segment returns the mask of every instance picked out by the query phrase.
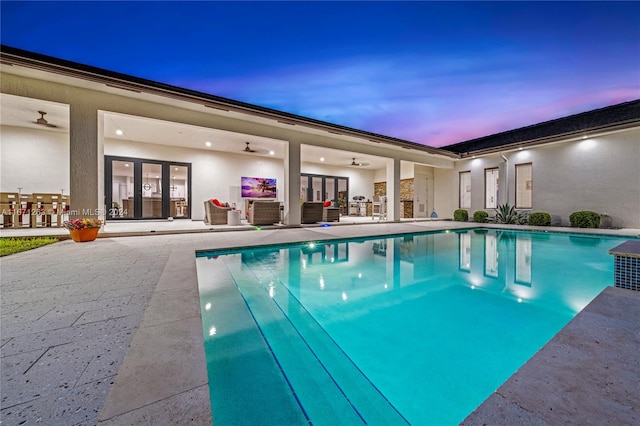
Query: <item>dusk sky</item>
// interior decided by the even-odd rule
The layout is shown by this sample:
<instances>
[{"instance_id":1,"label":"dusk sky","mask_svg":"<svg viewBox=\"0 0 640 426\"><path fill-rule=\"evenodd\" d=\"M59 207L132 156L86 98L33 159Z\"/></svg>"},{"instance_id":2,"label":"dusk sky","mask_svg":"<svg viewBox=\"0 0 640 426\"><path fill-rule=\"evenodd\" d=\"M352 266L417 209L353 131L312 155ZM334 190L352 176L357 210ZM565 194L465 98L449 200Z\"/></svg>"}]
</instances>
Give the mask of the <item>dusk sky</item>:
<instances>
[{"instance_id":1,"label":"dusk sky","mask_svg":"<svg viewBox=\"0 0 640 426\"><path fill-rule=\"evenodd\" d=\"M437 147L640 98L640 2L289 2L230 2L208 1L184 2L0 2L2 44L152 80Z\"/></svg>"}]
</instances>

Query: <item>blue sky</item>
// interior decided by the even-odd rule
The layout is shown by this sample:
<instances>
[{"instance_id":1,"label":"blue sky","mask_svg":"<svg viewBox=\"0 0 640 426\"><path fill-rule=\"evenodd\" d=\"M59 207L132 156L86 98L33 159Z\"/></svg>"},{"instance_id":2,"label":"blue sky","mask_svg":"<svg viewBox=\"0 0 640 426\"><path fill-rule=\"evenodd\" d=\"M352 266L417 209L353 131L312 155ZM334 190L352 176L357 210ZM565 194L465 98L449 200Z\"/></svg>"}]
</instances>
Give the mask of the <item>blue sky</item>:
<instances>
[{"instance_id":1,"label":"blue sky","mask_svg":"<svg viewBox=\"0 0 640 426\"><path fill-rule=\"evenodd\" d=\"M322 120L434 146L442 146L601 107L640 98L640 2L361 2L232 2L210 1L180 2L18 2L0 2L2 44Z\"/></svg>"}]
</instances>

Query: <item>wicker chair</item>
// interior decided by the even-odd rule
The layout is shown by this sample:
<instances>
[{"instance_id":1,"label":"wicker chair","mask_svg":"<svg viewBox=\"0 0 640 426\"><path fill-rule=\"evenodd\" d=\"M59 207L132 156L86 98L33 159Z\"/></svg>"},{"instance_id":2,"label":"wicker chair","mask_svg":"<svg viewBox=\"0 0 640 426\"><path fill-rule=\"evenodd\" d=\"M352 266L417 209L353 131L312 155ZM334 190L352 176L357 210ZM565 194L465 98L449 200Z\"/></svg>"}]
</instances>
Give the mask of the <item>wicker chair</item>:
<instances>
[{"instance_id":1,"label":"wicker chair","mask_svg":"<svg viewBox=\"0 0 640 426\"><path fill-rule=\"evenodd\" d=\"M248 222L253 225L272 225L280 222L280 203L276 201L266 201L256 200L251 205L249 211Z\"/></svg>"},{"instance_id":2,"label":"wicker chair","mask_svg":"<svg viewBox=\"0 0 640 426\"><path fill-rule=\"evenodd\" d=\"M339 222L340 220L340 215L339 211L340 211L339 207L324 207L323 210L322 222Z\"/></svg>"},{"instance_id":3,"label":"wicker chair","mask_svg":"<svg viewBox=\"0 0 640 426\"><path fill-rule=\"evenodd\" d=\"M205 216L205 223L209 225L227 224L227 212L234 209L231 207L220 207L214 204L210 199L204 202L206 218Z\"/></svg>"},{"instance_id":4,"label":"wicker chair","mask_svg":"<svg viewBox=\"0 0 640 426\"><path fill-rule=\"evenodd\" d=\"M323 220L323 214L324 202L304 202L301 207L301 224L308 224L320 222Z\"/></svg>"}]
</instances>

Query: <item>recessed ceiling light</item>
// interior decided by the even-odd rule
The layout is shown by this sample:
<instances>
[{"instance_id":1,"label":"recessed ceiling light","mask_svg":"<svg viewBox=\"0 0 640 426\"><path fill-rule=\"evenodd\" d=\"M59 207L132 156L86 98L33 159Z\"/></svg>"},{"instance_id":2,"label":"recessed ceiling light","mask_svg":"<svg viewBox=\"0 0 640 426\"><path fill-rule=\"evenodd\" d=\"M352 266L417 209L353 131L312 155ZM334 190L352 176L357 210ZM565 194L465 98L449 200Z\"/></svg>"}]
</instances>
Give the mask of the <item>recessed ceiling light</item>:
<instances>
[{"instance_id":1,"label":"recessed ceiling light","mask_svg":"<svg viewBox=\"0 0 640 426\"><path fill-rule=\"evenodd\" d=\"M521 151L524 149L521 147L519 147L518 150Z\"/></svg>"},{"instance_id":2,"label":"recessed ceiling light","mask_svg":"<svg viewBox=\"0 0 640 426\"><path fill-rule=\"evenodd\" d=\"M269 154L271 155L274 155L275 153L275 152L271 150L270 152L269 150Z\"/></svg>"},{"instance_id":3,"label":"recessed ceiling light","mask_svg":"<svg viewBox=\"0 0 640 426\"><path fill-rule=\"evenodd\" d=\"M204 144L208 147L212 146L211 145L211 142L209 141L208 141Z\"/></svg>"},{"instance_id":4,"label":"recessed ceiling light","mask_svg":"<svg viewBox=\"0 0 640 426\"><path fill-rule=\"evenodd\" d=\"M125 167L129 167L129 164L127 163L126 162Z\"/></svg>"},{"instance_id":5,"label":"recessed ceiling light","mask_svg":"<svg viewBox=\"0 0 640 426\"><path fill-rule=\"evenodd\" d=\"M321 162L324 162L325 160L324 156L323 158L322 156L320 159Z\"/></svg>"},{"instance_id":6,"label":"recessed ceiling light","mask_svg":"<svg viewBox=\"0 0 640 426\"><path fill-rule=\"evenodd\" d=\"M119 129L115 131L115 133L120 136L123 135L123 131Z\"/></svg>"},{"instance_id":7,"label":"recessed ceiling light","mask_svg":"<svg viewBox=\"0 0 640 426\"><path fill-rule=\"evenodd\" d=\"M174 170L177 171L178 171L178 170L177 166Z\"/></svg>"}]
</instances>

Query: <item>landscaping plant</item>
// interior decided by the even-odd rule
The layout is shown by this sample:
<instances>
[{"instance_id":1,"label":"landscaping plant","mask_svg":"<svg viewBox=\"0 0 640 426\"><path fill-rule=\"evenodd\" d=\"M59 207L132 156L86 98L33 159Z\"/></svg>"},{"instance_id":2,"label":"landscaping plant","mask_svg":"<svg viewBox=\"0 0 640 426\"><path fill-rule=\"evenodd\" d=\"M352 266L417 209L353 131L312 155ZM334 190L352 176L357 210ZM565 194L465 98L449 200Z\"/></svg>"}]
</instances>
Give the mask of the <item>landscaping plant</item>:
<instances>
[{"instance_id":1,"label":"landscaping plant","mask_svg":"<svg viewBox=\"0 0 640 426\"><path fill-rule=\"evenodd\" d=\"M532 212L529 216L529 225L538 226L550 226L551 224L551 216L549 213L543 212Z\"/></svg>"},{"instance_id":2,"label":"landscaping plant","mask_svg":"<svg viewBox=\"0 0 640 426\"><path fill-rule=\"evenodd\" d=\"M570 220L571 227L586 228L600 228L601 214L591 211L579 211L571 214L569 218Z\"/></svg>"},{"instance_id":3,"label":"landscaping plant","mask_svg":"<svg viewBox=\"0 0 640 426\"><path fill-rule=\"evenodd\" d=\"M461 221L465 222L468 221L468 211L464 209L458 209L454 211L454 221Z\"/></svg>"},{"instance_id":4,"label":"landscaping plant","mask_svg":"<svg viewBox=\"0 0 640 426\"><path fill-rule=\"evenodd\" d=\"M506 203L502 205L498 205L496 209L495 208L496 214L494 220L495 223L504 224L526 224L528 221L527 213L519 212L514 207Z\"/></svg>"},{"instance_id":5,"label":"landscaping plant","mask_svg":"<svg viewBox=\"0 0 640 426\"><path fill-rule=\"evenodd\" d=\"M481 223L486 223L488 220L488 213L485 211L479 210L481 211L478 211L474 212L473 217L474 222Z\"/></svg>"}]
</instances>

